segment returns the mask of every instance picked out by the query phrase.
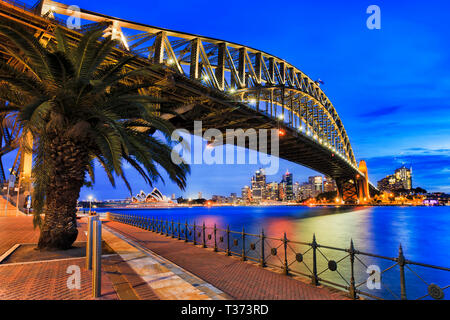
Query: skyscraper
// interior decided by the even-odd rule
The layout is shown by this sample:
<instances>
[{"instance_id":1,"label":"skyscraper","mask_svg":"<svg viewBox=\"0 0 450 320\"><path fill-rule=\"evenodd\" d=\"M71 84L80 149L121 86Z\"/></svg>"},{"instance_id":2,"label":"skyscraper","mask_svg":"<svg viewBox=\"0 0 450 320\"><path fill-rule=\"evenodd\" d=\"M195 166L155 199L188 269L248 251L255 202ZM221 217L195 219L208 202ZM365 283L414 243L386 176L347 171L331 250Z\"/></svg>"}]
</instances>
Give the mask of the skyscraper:
<instances>
[{"instance_id":1,"label":"skyscraper","mask_svg":"<svg viewBox=\"0 0 450 320\"><path fill-rule=\"evenodd\" d=\"M265 169L260 169L256 171L254 176L252 177L251 182L252 196L254 200L263 200L267 198L266 187L266 176L264 170Z\"/></svg>"},{"instance_id":2,"label":"skyscraper","mask_svg":"<svg viewBox=\"0 0 450 320\"><path fill-rule=\"evenodd\" d=\"M410 167L409 169L403 166L397 169L393 175L389 175L384 178L378 182L378 189L385 191L393 191L401 189L411 190L412 186L412 170Z\"/></svg>"},{"instance_id":3,"label":"skyscraper","mask_svg":"<svg viewBox=\"0 0 450 320\"><path fill-rule=\"evenodd\" d=\"M284 200L292 200L294 199L293 186L293 175L287 171L286 172L283 176L283 178L282 182L284 186Z\"/></svg>"},{"instance_id":4,"label":"skyscraper","mask_svg":"<svg viewBox=\"0 0 450 320\"><path fill-rule=\"evenodd\" d=\"M395 170L395 175L396 179L402 183L404 189L409 190L412 188L412 170L411 168L409 169L404 166L401 167Z\"/></svg>"},{"instance_id":5,"label":"skyscraper","mask_svg":"<svg viewBox=\"0 0 450 320\"><path fill-rule=\"evenodd\" d=\"M308 178L308 181L311 186L312 192L311 196L314 197L315 197L321 193L323 192L323 180L322 176L312 176Z\"/></svg>"},{"instance_id":6,"label":"skyscraper","mask_svg":"<svg viewBox=\"0 0 450 320\"><path fill-rule=\"evenodd\" d=\"M323 182L323 188L324 192L330 192L338 190L335 182L331 177L325 176L325 178Z\"/></svg>"},{"instance_id":7,"label":"skyscraper","mask_svg":"<svg viewBox=\"0 0 450 320\"><path fill-rule=\"evenodd\" d=\"M250 188L251 187L246 186L241 189L241 196L243 201L246 202L251 202L252 198L252 192Z\"/></svg>"},{"instance_id":8,"label":"skyscraper","mask_svg":"<svg viewBox=\"0 0 450 320\"><path fill-rule=\"evenodd\" d=\"M279 186L277 182L270 182L272 183L268 183L266 188L267 192L267 198L270 200L279 200L279 193L278 186Z\"/></svg>"}]
</instances>

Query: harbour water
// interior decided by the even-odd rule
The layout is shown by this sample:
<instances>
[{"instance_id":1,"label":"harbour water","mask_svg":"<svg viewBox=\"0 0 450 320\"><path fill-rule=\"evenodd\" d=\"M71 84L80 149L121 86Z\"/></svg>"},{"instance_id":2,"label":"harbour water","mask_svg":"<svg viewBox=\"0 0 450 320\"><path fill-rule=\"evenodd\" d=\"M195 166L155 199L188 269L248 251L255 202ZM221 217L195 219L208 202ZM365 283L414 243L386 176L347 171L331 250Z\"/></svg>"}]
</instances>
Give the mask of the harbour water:
<instances>
[{"instance_id":1,"label":"harbour water","mask_svg":"<svg viewBox=\"0 0 450 320\"><path fill-rule=\"evenodd\" d=\"M340 248L349 248L351 238L356 250L394 258L398 256L399 245L402 245L404 255L407 260L450 268L450 207L319 207L287 206L251 207L185 207L150 209L96 209L100 212L106 211L150 217L177 222L200 225L215 226L225 229L229 224L230 230L239 231L244 227L246 233L259 234L263 228L266 236L282 238L285 231L288 240L311 242L314 233L318 244ZM355 264L356 284L360 284L359 289L384 298L394 299L400 296L399 266L390 268L395 262L358 254ZM405 269L408 300L426 295L430 284L436 284L443 289L450 284L450 272L431 269L408 264ZM347 253L329 249L321 248L317 258L320 277L345 286L349 284L350 260ZM311 266L311 254L306 246L293 244L288 249L290 269L308 273ZM370 265L378 266L381 271L387 269L381 276L381 288L369 288L365 282L368 276L367 270ZM279 248L282 242L268 239L265 246ZM337 262L337 271L326 270L330 259ZM303 264L295 261L295 253L302 253L304 258ZM276 256L267 258L273 260L273 264L281 264L283 259ZM248 239L246 243L258 243L257 237ZM450 296L450 288L443 291L447 300ZM240 239L238 234L233 234L233 238ZM249 248L248 255L253 255Z\"/></svg>"}]
</instances>

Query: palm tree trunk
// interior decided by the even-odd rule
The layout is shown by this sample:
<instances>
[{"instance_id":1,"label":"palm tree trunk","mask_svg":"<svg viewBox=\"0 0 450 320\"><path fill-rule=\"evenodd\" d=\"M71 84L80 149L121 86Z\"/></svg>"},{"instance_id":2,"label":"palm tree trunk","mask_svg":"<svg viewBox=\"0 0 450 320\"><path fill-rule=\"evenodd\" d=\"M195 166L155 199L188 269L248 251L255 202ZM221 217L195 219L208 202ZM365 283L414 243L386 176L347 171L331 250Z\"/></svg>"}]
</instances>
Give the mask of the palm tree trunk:
<instances>
[{"instance_id":1,"label":"palm tree trunk","mask_svg":"<svg viewBox=\"0 0 450 320\"><path fill-rule=\"evenodd\" d=\"M40 250L65 250L70 248L76 239L78 234L76 218L76 206L80 191L83 184L85 175L87 162L86 157L87 153L79 143L74 143L63 138L55 137L48 150L50 150L48 162L52 172L49 178L49 184L47 188L44 213L45 217L41 230L38 246Z\"/></svg>"}]
</instances>

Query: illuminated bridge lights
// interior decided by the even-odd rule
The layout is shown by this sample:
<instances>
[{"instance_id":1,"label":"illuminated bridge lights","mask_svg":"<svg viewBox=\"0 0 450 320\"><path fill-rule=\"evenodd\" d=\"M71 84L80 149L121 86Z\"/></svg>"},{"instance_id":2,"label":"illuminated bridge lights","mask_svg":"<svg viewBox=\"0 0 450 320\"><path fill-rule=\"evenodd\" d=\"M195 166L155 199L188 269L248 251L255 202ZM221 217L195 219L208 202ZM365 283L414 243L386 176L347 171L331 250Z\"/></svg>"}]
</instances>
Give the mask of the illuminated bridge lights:
<instances>
[{"instance_id":1,"label":"illuminated bridge lights","mask_svg":"<svg viewBox=\"0 0 450 320\"><path fill-rule=\"evenodd\" d=\"M322 153L329 155L336 152L335 146L339 146L339 154L346 162L333 160L322 163L319 155L307 145L297 147L311 152L311 157L300 157L290 136L284 138L282 147L287 149L285 159L307 166L325 174L330 174L337 178L353 177L358 171L353 151L346 131L337 111L320 86L300 70L285 60L265 52L241 44L158 27L112 17L81 9L80 18L85 22L102 25L105 21L114 25L122 34L129 34L123 42L128 51L118 48L118 53L131 53L137 55L136 66L143 66L149 63L171 67L163 68L163 72L156 72L151 76L158 80L169 74L176 80L175 88L161 92L169 98L174 97L178 99L192 95L199 98L213 97L217 108L199 109L199 116L211 119L211 126L216 124L225 125L222 113L230 111L230 120L239 123L240 117L253 118L254 106L248 110L237 108L228 101L240 102L246 96L251 97L247 103L258 103L259 111L266 110L267 119L261 118L253 119L252 125L262 127L272 126L278 127L280 136L288 135L285 129L289 127L302 133L302 136L310 138L317 146L323 146ZM69 5L48 0L42 0L39 8L30 11L37 30L51 30L44 33L54 40L52 31L60 19L52 19L53 14L67 16ZM176 126L186 126L191 108L185 110L186 118L170 117ZM30 13L23 15L23 9L16 10L24 25L29 25ZM77 40L82 34L72 30L71 35ZM221 93L231 94L225 102ZM289 124L285 116L287 111L289 115ZM198 81L197 85L192 85L192 81ZM8 6L5 10L12 11ZM371 185L372 190L377 189Z\"/></svg>"}]
</instances>

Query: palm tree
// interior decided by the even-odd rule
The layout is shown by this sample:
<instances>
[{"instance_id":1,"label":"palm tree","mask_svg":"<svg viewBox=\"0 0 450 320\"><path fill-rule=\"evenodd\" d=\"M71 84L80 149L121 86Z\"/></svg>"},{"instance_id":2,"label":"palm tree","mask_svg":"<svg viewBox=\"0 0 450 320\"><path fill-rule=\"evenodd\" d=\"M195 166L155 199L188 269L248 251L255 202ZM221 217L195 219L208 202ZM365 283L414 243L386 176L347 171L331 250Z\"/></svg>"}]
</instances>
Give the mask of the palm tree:
<instances>
[{"instance_id":1,"label":"palm tree","mask_svg":"<svg viewBox=\"0 0 450 320\"><path fill-rule=\"evenodd\" d=\"M139 94L143 89L154 88L155 84L148 73L157 66L129 69L135 57L127 55L114 62L109 59L117 43L110 38L102 38L102 32L93 30L86 33L79 42L73 43L62 29L58 28L55 33L56 42L44 47L30 32L18 25L0 21L0 35L6 37L17 50L6 48L13 57L20 62L21 68L0 61L0 100L6 101L0 112L14 116L21 129L22 148L27 136L32 135L34 156L32 182L34 188L33 192L34 224L40 226L40 236L38 246L41 250L69 249L77 237L76 205L82 185L94 182L94 167L97 163L104 169L112 185L115 186L115 176L124 180L131 194L131 187L125 176L122 164L127 161L150 185L161 178L159 170L164 169L168 175L180 188L184 189L189 168L186 164L175 165L171 160L171 148L170 135L173 129L170 123L158 117L158 105L164 107L166 102L151 95ZM156 129L161 133L162 139L152 136ZM46 215L44 221L40 219L42 213Z\"/></svg>"}]
</instances>

